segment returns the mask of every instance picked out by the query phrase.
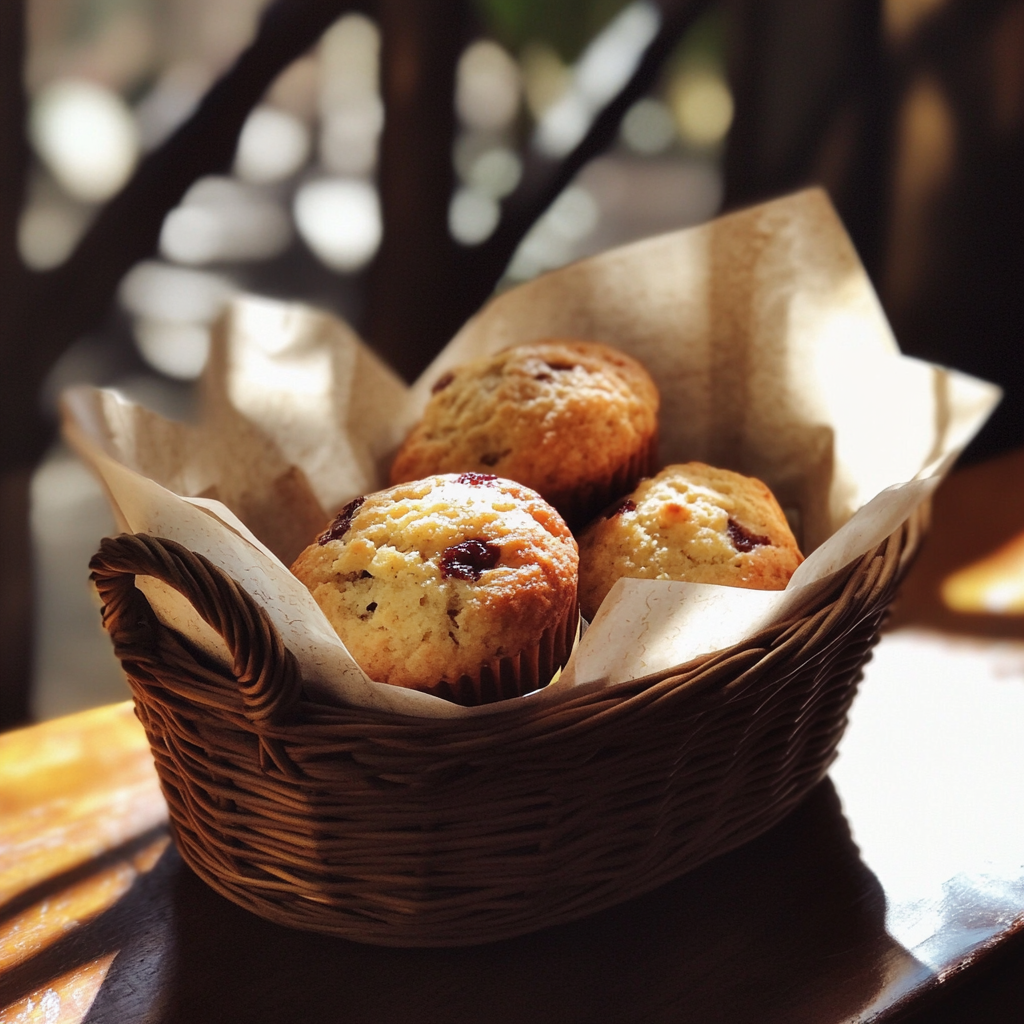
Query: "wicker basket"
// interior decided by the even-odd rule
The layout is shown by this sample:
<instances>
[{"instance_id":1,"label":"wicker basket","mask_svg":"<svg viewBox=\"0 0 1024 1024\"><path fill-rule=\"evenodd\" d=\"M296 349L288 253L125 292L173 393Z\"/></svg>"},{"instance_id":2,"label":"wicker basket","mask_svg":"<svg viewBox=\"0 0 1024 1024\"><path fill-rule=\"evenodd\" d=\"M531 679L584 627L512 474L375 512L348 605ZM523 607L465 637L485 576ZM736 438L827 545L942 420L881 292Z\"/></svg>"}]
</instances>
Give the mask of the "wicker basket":
<instances>
[{"instance_id":1,"label":"wicker basket","mask_svg":"<svg viewBox=\"0 0 1024 1024\"><path fill-rule=\"evenodd\" d=\"M213 889L265 919L379 945L436 947L487 942L570 921L641 894L758 835L776 823L823 777L835 753L858 680L900 577L917 546L927 511L922 509L884 543L840 573L831 592L808 614L765 630L747 642L654 676L543 705L513 700L492 715L439 721L315 703L304 698L297 666L261 607L210 562L175 543L137 534L105 540L91 565L110 632L147 731L181 855ZM134 582L135 574L154 576L181 592L224 638L235 659L233 674L215 665L174 632L160 625Z\"/></svg>"}]
</instances>

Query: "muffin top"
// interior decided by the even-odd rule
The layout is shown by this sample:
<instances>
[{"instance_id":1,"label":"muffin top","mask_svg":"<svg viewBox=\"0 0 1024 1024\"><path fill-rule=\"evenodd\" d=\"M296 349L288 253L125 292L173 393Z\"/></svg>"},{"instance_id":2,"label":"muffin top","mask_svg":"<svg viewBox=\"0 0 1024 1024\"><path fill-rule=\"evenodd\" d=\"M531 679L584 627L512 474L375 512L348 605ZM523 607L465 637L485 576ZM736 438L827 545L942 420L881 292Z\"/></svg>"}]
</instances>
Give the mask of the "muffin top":
<instances>
[{"instance_id":1,"label":"muffin top","mask_svg":"<svg viewBox=\"0 0 1024 1024\"><path fill-rule=\"evenodd\" d=\"M395 486L349 503L321 536L298 557L291 570L306 585L357 662L376 681L425 689L442 680L454 683L463 675L478 673L481 664L537 646L546 630L576 608L578 554L576 542L556 510L529 488L488 474L467 473L435 476Z\"/></svg>"},{"instance_id":2,"label":"muffin top","mask_svg":"<svg viewBox=\"0 0 1024 1024\"><path fill-rule=\"evenodd\" d=\"M565 496L615 476L623 466L649 450L657 432L658 392L646 370L635 360L610 346L584 341L549 340L520 345L460 367L439 377L422 419L400 448L391 470L392 483L440 472L468 471L493 472L531 487L561 509Z\"/></svg>"},{"instance_id":3,"label":"muffin top","mask_svg":"<svg viewBox=\"0 0 1024 1024\"><path fill-rule=\"evenodd\" d=\"M803 558L783 513L770 489L761 480L696 462L669 466L652 479L643 481L629 497L615 504L580 535L580 603L584 616L591 619L616 580L622 577L677 580L771 590L783 589Z\"/></svg>"}]
</instances>

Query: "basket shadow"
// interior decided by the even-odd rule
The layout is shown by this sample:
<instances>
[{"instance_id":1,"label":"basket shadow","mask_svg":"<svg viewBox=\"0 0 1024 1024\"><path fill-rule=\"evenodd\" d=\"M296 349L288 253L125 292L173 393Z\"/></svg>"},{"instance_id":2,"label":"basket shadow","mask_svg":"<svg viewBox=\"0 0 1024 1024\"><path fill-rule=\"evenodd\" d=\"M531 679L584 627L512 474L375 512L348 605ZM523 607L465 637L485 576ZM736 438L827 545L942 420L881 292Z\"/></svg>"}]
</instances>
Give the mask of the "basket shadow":
<instances>
[{"instance_id":1,"label":"basket shadow","mask_svg":"<svg viewBox=\"0 0 1024 1024\"><path fill-rule=\"evenodd\" d=\"M146 896L149 925L124 942L86 1019L92 1024L146 1020L166 1022L286 1022L318 1019L385 1022L476 1022L699 1021L703 1024L842 1019L871 1004L894 979L922 967L884 932L885 898L879 883L859 859L832 783L826 778L785 821L752 842L647 895L575 923L484 946L443 949L385 949L288 929L263 921L219 897L185 867L172 847L161 868L139 883L155 890ZM142 973L153 982L144 1007L133 994Z\"/></svg>"}]
</instances>

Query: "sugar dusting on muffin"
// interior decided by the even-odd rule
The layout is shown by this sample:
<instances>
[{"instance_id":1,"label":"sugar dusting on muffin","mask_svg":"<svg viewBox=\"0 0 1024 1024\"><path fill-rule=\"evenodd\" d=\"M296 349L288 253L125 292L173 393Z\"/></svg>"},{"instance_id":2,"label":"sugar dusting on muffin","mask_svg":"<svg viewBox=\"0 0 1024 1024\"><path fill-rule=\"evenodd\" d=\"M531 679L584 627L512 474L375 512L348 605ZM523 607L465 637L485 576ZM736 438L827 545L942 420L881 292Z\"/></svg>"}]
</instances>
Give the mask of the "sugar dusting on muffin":
<instances>
[{"instance_id":1,"label":"sugar dusting on muffin","mask_svg":"<svg viewBox=\"0 0 1024 1024\"><path fill-rule=\"evenodd\" d=\"M616 502L580 535L580 599L583 616L592 618L613 584L622 577L677 580L771 590L784 589L803 557L776 499L764 482L730 471L695 462L668 467L653 478L642 482L631 495Z\"/></svg>"},{"instance_id":2,"label":"sugar dusting on muffin","mask_svg":"<svg viewBox=\"0 0 1024 1024\"><path fill-rule=\"evenodd\" d=\"M507 690L542 684L564 659L575 628L578 553L575 540L557 511L532 490L493 474L467 473L435 476L403 484L350 502L313 544L300 555L291 569L307 586L348 649L372 679L425 690L470 703L508 694Z\"/></svg>"}]
</instances>

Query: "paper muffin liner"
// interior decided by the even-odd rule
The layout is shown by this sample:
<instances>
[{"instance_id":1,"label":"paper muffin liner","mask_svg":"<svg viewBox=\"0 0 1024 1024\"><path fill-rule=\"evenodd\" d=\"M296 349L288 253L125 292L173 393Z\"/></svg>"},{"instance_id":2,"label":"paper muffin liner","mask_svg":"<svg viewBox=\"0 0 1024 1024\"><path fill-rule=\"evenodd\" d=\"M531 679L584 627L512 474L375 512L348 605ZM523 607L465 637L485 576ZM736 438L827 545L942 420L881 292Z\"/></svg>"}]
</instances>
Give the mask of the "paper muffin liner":
<instances>
[{"instance_id":1,"label":"paper muffin liner","mask_svg":"<svg viewBox=\"0 0 1024 1024\"><path fill-rule=\"evenodd\" d=\"M658 437L656 432L624 462L607 475L590 482L586 486L544 497L555 506L573 531L577 532L615 500L631 492L644 477L655 475L659 468L658 457Z\"/></svg>"},{"instance_id":2,"label":"paper muffin liner","mask_svg":"<svg viewBox=\"0 0 1024 1024\"><path fill-rule=\"evenodd\" d=\"M574 646L579 624L579 601L575 601L557 623L545 630L538 643L511 657L494 658L482 664L476 673L463 675L454 682L441 680L432 685L424 685L417 688L457 704L469 707L492 703L523 695L548 685L558 670L565 665Z\"/></svg>"}]
</instances>

